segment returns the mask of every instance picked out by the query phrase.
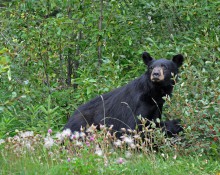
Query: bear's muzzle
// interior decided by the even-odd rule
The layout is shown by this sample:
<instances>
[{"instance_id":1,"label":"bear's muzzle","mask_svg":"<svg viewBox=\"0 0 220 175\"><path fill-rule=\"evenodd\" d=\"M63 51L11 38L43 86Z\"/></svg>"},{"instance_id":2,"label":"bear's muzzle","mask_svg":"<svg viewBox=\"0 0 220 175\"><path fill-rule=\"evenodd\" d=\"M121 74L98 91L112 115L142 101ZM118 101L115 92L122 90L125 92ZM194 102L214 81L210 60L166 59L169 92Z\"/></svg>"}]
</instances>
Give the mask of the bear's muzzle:
<instances>
[{"instance_id":1,"label":"bear's muzzle","mask_svg":"<svg viewBox=\"0 0 220 175\"><path fill-rule=\"evenodd\" d=\"M152 82L160 82L164 80L164 75L163 68L161 67L155 67L152 71L151 76L152 77L150 77Z\"/></svg>"}]
</instances>

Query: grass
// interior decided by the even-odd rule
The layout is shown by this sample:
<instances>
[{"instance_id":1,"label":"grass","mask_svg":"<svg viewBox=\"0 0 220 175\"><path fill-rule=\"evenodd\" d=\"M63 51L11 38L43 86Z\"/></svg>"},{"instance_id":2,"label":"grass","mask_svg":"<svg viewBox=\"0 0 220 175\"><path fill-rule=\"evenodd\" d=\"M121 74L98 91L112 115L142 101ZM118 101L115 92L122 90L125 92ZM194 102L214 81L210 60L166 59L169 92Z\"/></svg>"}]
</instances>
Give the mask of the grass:
<instances>
[{"instance_id":1,"label":"grass","mask_svg":"<svg viewBox=\"0 0 220 175\"><path fill-rule=\"evenodd\" d=\"M19 132L13 137L9 137L0 141L0 163L1 167L0 172L1 175L16 174L28 175L37 174L53 175L64 174L94 174L92 175L101 174L121 174L131 175L138 174L156 175L165 174L171 175L200 174L216 174L220 173L220 165L218 161L204 154L189 153L190 155L183 151L179 150L178 145L166 145L166 149L160 149L159 153L154 150L148 150L147 146L140 140L135 140L137 137L132 137L125 134L123 140L116 140L108 131L109 128L103 128L103 132L97 132L96 128L91 127L90 131L87 136L83 135L82 132L78 134L73 134L66 130L61 133L57 133L56 136L52 134L52 130L48 130L48 134L44 136L27 131L28 132ZM60 144L62 139L63 145ZM70 139L73 138L70 143Z\"/></svg>"},{"instance_id":2,"label":"grass","mask_svg":"<svg viewBox=\"0 0 220 175\"><path fill-rule=\"evenodd\" d=\"M142 174L157 175L163 174L172 175L199 174L215 174L220 173L220 165L217 161L213 160L209 160L205 157L196 155L192 156L178 156L175 160L172 156L165 158L158 154L151 154L147 156L140 154L134 155L128 159L128 158L122 163L117 162L114 156L110 156L108 165L105 165L105 158L92 155L79 158L80 157L74 157L69 161L68 159L60 161L54 160L49 157L39 158L43 155L39 154L32 155L28 154L18 158L15 154L1 151L1 157L0 161L1 167L0 174L4 175L13 174L22 174L26 175L37 174L53 175L57 174L127 174Z\"/></svg>"}]
</instances>

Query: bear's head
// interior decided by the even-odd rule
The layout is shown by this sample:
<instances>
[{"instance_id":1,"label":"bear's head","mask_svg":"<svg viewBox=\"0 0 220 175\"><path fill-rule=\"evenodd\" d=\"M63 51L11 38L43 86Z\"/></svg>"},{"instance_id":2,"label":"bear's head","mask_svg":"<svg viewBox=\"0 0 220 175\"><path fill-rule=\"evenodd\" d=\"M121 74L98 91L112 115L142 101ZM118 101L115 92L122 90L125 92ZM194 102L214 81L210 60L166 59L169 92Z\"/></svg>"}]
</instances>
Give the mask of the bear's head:
<instances>
[{"instance_id":1,"label":"bear's head","mask_svg":"<svg viewBox=\"0 0 220 175\"><path fill-rule=\"evenodd\" d=\"M142 55L143 60L144 62L147 66L148 67L147 76L149 76L150 81L154 84L165 86L172 84L173 85L175 81L173 81L173 78L176 77L176 76L178 72L178 68L183 64L183 60L184 60L183 56L180 54L173 56L172 60L162 59L156 60L151 57L149 53L145 52Z\"/></svg>"}]
</instances>

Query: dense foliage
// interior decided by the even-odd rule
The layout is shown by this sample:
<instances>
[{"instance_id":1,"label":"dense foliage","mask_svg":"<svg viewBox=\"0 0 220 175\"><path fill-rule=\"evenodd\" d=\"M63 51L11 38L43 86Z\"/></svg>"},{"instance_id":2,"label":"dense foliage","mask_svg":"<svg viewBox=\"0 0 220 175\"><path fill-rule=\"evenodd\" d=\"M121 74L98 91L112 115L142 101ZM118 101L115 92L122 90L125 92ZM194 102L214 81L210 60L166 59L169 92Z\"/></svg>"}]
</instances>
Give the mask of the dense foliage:
<instances>
[{"instance_id":1,"label":"dense foliage","mask_svg":"<svg viewBox=\"0 0 220 175\"><path fill-rule=\"evenodd\" d=\"M21 130L31 130L37 132L45 132L50 128L61 131L63 125L78 105L83 103L95 96L109 91L128 82L144 73L145 69L140 56L143 51L147 51L157 58L171 58L174 54L183 53L186 59L179 78L179 82L175 87L172 99L167 98L163 118L181 118L185 128L185 139L181 144L187 152L196 151L214 156L219 156L220 146L220 120L219 115L220 107L220 81L219 77L220 67L219 57L220 53L219 39L220 27L220 2L216 0L202 0L197 2L193 0L185 1L158 0L112 1L66 0L62 1L58 0L38 1L33 0L19 1L12 0L0 2L0 26L0 137L5 138L7 134L13 135L16 129Z\"/></svg>"}]
</instances>

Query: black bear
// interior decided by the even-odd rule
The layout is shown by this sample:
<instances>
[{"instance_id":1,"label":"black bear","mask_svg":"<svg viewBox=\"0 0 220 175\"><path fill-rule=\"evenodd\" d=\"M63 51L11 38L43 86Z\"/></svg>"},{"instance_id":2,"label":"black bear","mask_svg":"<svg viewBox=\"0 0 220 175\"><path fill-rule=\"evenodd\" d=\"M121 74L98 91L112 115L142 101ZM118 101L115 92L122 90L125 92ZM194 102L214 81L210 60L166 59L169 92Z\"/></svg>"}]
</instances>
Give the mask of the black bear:
<instances>
[{"instance_id":1,"label":"black bear","mask_svg":"<svg viewBox=\"0 0 220 175\"><path fill-rule=\"evenodd\" d=\"M144 62L148 68L146 72L140 77L132 81L126 85L122 87L116 89L110 92L97 97L93 99L87 103L80 106L74 113L67 123L64 128L65 129L69 128L72 132L76 131L80 131L80 127L85 127L93 124L95 125L104 124L108 126L113 125L113 130L118 132L123 128L130 129L134 129L142 123L138 120L137 116L141 116L148 119L150 121L156 121L157 118L161 119L162 108L165 101L162 97L167 95L171 95L175 82L174 77L177 77L178 69L182 64L184 59L181 54L175 55L172 60L163 59L155 60L151 57L149 53L145 52L142 55L142 57ZM172 136L179 133L183 129L180 125L180 120L169 120L164 122L160 122L157 126L164 127L168 135Z\"/></svg>"}]
</instances>

